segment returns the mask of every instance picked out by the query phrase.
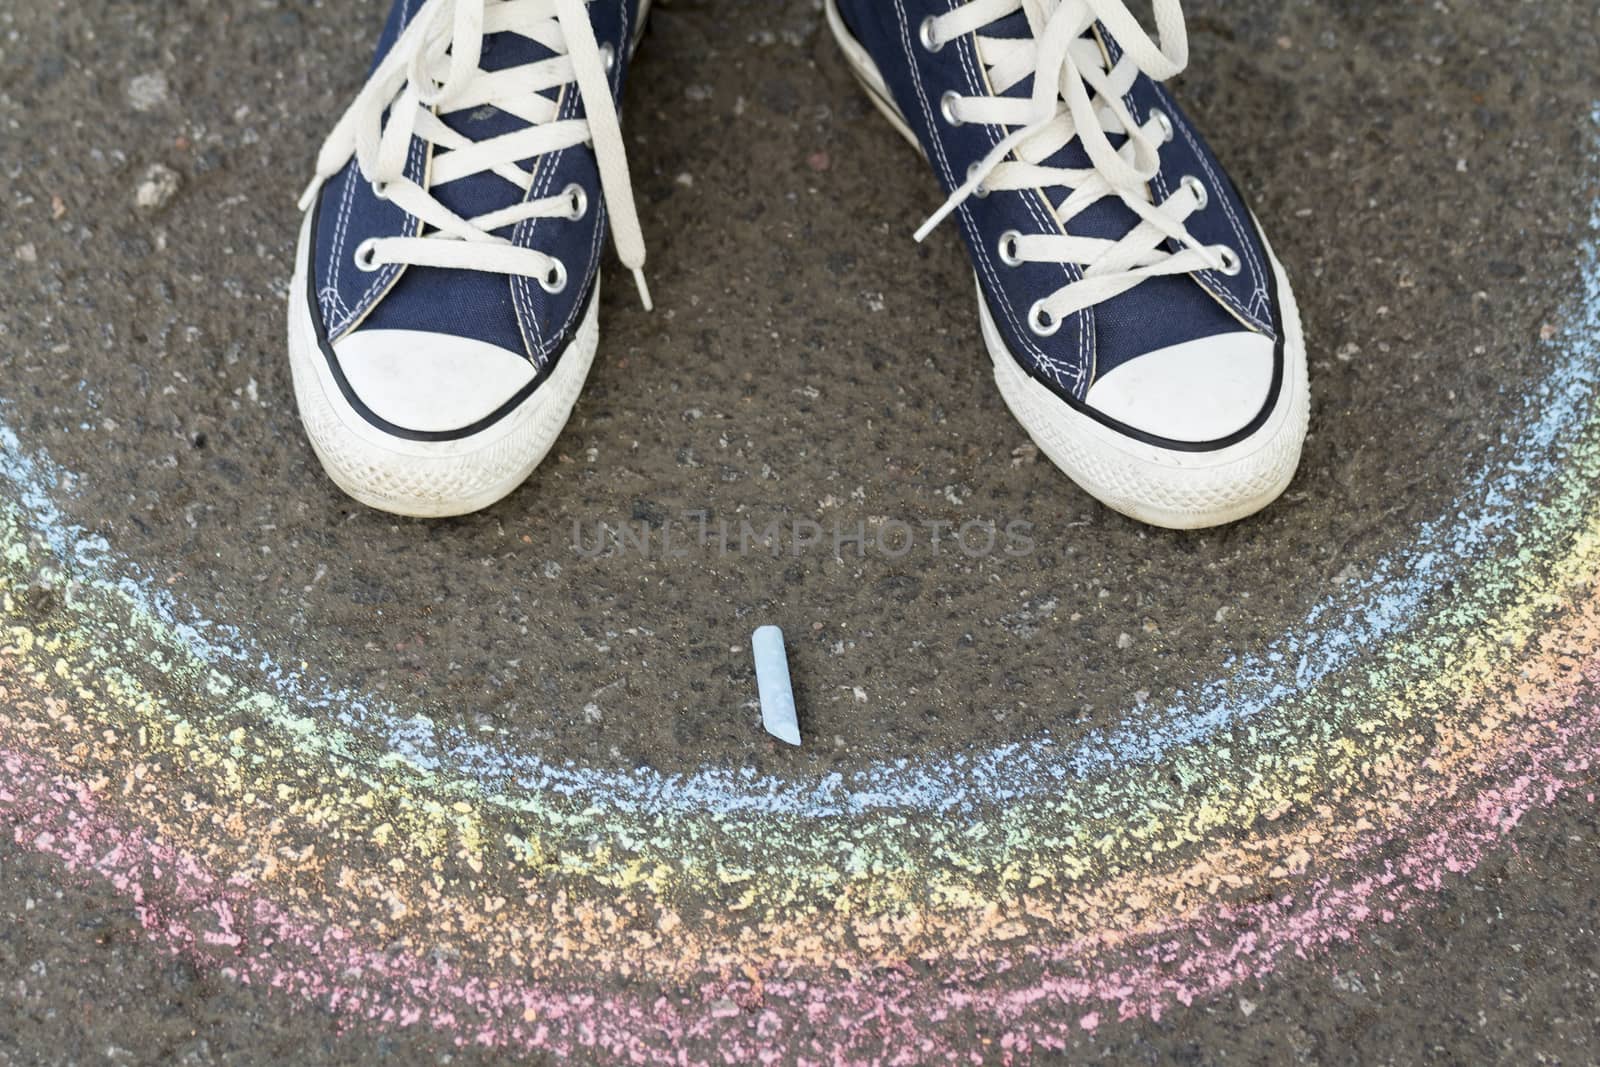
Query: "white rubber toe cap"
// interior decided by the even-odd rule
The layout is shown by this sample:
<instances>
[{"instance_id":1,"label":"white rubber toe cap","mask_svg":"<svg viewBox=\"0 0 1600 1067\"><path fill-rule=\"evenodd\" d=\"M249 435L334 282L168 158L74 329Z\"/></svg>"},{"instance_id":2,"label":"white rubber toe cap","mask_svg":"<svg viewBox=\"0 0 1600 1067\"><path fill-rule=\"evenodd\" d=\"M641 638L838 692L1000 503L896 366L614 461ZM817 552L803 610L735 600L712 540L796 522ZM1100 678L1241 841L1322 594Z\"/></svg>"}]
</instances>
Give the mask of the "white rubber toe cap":
<instances>
[{"instance_id":1,"label":"white rubber toe cap","mask_svg":"<svg viewBox=\"0 0 1600 1067\"><path fill-rule=\"evenodd\" d=\"M372 329L355 331L334 344L334 352L350 388L367 408L380 418L405 429L422 432L448 432L470 426L501 408L536 376L532 362L521 355L476 339L422 331Z\"/></svg>"},{"instance_id":2,"label":"white rubber toe cap","mask_svg":"<svg viewBox=\"0 0 1600 1067\"><path fill-rule=\"evenodd\" d=\"M1172 440L1199 443L1222 440L1242 429L1263 410L1272 384L1275 345L1272 340L1257 333L1238 332L1189 341L1144 354L1115 368L1095 381L1084 399L1091 408L1141 432Z\"/></svg>"}]
</instances>

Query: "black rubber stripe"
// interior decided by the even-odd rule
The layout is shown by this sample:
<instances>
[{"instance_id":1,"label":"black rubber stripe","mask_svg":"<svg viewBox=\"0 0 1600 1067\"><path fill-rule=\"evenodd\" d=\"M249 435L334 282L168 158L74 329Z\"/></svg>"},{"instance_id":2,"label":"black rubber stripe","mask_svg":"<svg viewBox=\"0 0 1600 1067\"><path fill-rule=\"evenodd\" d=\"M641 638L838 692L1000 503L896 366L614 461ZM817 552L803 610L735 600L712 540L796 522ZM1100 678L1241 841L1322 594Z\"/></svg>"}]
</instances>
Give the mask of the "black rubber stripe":
<instances>
[{"instance_id":1,"label":"black rubber stripe","mask_svg":"<svg viewBox=\"0 0 1600 1067\"><path fill-rule=\"evenodd\" d=\"M569 346L574 334L586 317L596 287L591 283L572 322L558 342L552 357L536 376L498 409L468 426L448 431L419 431L400 426L382 418L370 409L353 390L334 353L316 297L316 236L322 201L319 196L313 211L307 267L307 307L315 327L319 347L345 400L365 421L388 435L407 440L425 442L443 442L463 439L486 430L515 410L551 375Z\"/></svg>"}]
</instances>

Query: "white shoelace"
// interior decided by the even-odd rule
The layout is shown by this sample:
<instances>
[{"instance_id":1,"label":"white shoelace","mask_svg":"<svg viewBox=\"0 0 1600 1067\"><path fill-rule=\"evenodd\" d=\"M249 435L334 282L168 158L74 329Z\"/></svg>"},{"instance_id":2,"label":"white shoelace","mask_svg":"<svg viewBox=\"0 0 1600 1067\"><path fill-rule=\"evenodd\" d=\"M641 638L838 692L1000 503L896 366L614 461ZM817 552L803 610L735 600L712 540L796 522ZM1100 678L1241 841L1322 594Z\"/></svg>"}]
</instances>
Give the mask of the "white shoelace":
<instances>
[{"instance_id":1,"label":"white shoelace","mask_svg":"<svg viewBox=\"0 0 1600 1067\"><path fill-rule=\"evenodd\" d=\"M1141 72L1158 82L1174 76L1187 64L1188 44L1180 0L1153 0L1160 44L1150 37L1121 0L970 0L945 14L928 18L921 27L922 44L933 51L1022 9L1033 37L1016 39L976 36L976 50L988 73L993 96L967 97L948 93L940 105L948 121L981 123L1011 128L915 235L919 242L972 194L1066 186L1071 191L1053 210L1064 231L1073 218L1100 199L1115 195L1139 217L1139 223L1120 240L1008 232L1000 238L999 256L1006 262L1070 263L1084 267L1081 277L1034 304L1028 321L1038 335L1052 335L1068 316L1129 290L1148 278L1210 269L1237 272L1237 255L1230 248L1201 246L1188 232L1184 220L1207 204L1206 187L1188 179L1158 206L1148 185L1159 169L1159 146L1172 136L1170 120L1156 112L1140 127L1129 113L1124 98ZM1041 164L1076 137L1092 163L1088 169L1046 167ZM1097 41L1083 35L1098 21L1105 24L1124 52L1111 68ZM1030 75L1033 79L1031 98L1001 96ZM1169 238L1184 246L1174 253L1159 247ZM1111 146L1110 135L1127 137L1120 149Z\"/></svg>"},{"instance_id":2,"label":"white shoelace","mask_svg":"<svg viewBox=\"0 0 1600 1067\"><path fill-rule=\"evenodd\" d=\"M592 142L619 259L632 271L645 309L653 307L643 273L646 252L633 198L619 120L607 77L607 58L596 41L585 0L427 0L330 134L319 153L314 181L301 199L302 209L309 208L322 184L343 169L352 156L376 192L421 221L420 236L383 238L366 242L357 254L365 270L388 264L479 270L535 278L547 291L558 292L566 285L566 265L541 251L519 247L491 231L535 218L581 218L588 205L581 186L467 219L451 211L429 193L431 188L490 170L527 195L535 178L519 161ZM479 67L484 36L508 31L544 44L554 55L532 63L490 73ZM531 124L522 130L476 142L451 129L439 116L491 105ZM435 155L423 186L404 176L413 134L449 151ZM586 118L558 120L557 103L541 92L576 82Z\"/></svg>"}]
</instances>

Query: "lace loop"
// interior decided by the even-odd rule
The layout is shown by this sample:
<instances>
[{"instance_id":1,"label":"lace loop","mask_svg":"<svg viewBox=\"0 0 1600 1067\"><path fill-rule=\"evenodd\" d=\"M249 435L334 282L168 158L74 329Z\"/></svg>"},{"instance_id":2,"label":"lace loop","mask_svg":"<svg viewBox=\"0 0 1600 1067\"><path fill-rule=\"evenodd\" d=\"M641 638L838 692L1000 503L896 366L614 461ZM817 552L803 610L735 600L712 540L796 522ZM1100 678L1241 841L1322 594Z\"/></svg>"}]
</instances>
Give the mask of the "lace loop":
<instances>
[{"instance_id":1,"label":"lace loop","mask_svg":"<svg viewBox=\"0 0 1600 1067\"><path fill-rule=\"evenodd\" d=\"M572 218L572 196L566 191L466 219L447 209L429 189L482 172L493 172L527 195L534 178L519 162L585 143L592 145L618 257L633 274L644 308L653 308L643 271L646 255L606 62L588 17L588 0L427 0L323 143L318 155L315 178L300 199L302 209L309 209L322 185L355 158L361 175L421 223L417 236L376 239L367 251L370 262L480 270L545 279L562 267L546 253L517 246L492 231L536 218ZM509 70L486 72L479 67L485 35L508 31L542 43L554 56ZM527 121L528 128L475 143L451 128L439 115L489 104ZM406 177L405 168L414 135L446 150L435 157L426 187ZM582 119L559 120L555 104L541 92L575 83L585 112Z\"/></svg>"}]
</instances>

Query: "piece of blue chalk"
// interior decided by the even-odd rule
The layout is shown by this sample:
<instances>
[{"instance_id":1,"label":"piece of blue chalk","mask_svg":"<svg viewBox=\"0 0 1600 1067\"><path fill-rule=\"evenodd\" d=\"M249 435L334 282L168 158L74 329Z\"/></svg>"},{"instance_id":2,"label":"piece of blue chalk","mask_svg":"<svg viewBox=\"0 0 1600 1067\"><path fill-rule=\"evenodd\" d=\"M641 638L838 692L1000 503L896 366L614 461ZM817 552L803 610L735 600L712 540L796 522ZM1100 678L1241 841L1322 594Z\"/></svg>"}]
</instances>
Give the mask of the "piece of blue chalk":
<instances>
[{"instance_id":1,"label":"piece of blue chalk","mask_svg":"<svg viewBox=\"0 0 1600 1067\"><path fill-rule=\"evenodd\" d=\"M778 626L768 625L755 629L752 640L763 726L768 733L789 744L799 746L801 741L782 631Z\"/></svg>"}]
</instances>

